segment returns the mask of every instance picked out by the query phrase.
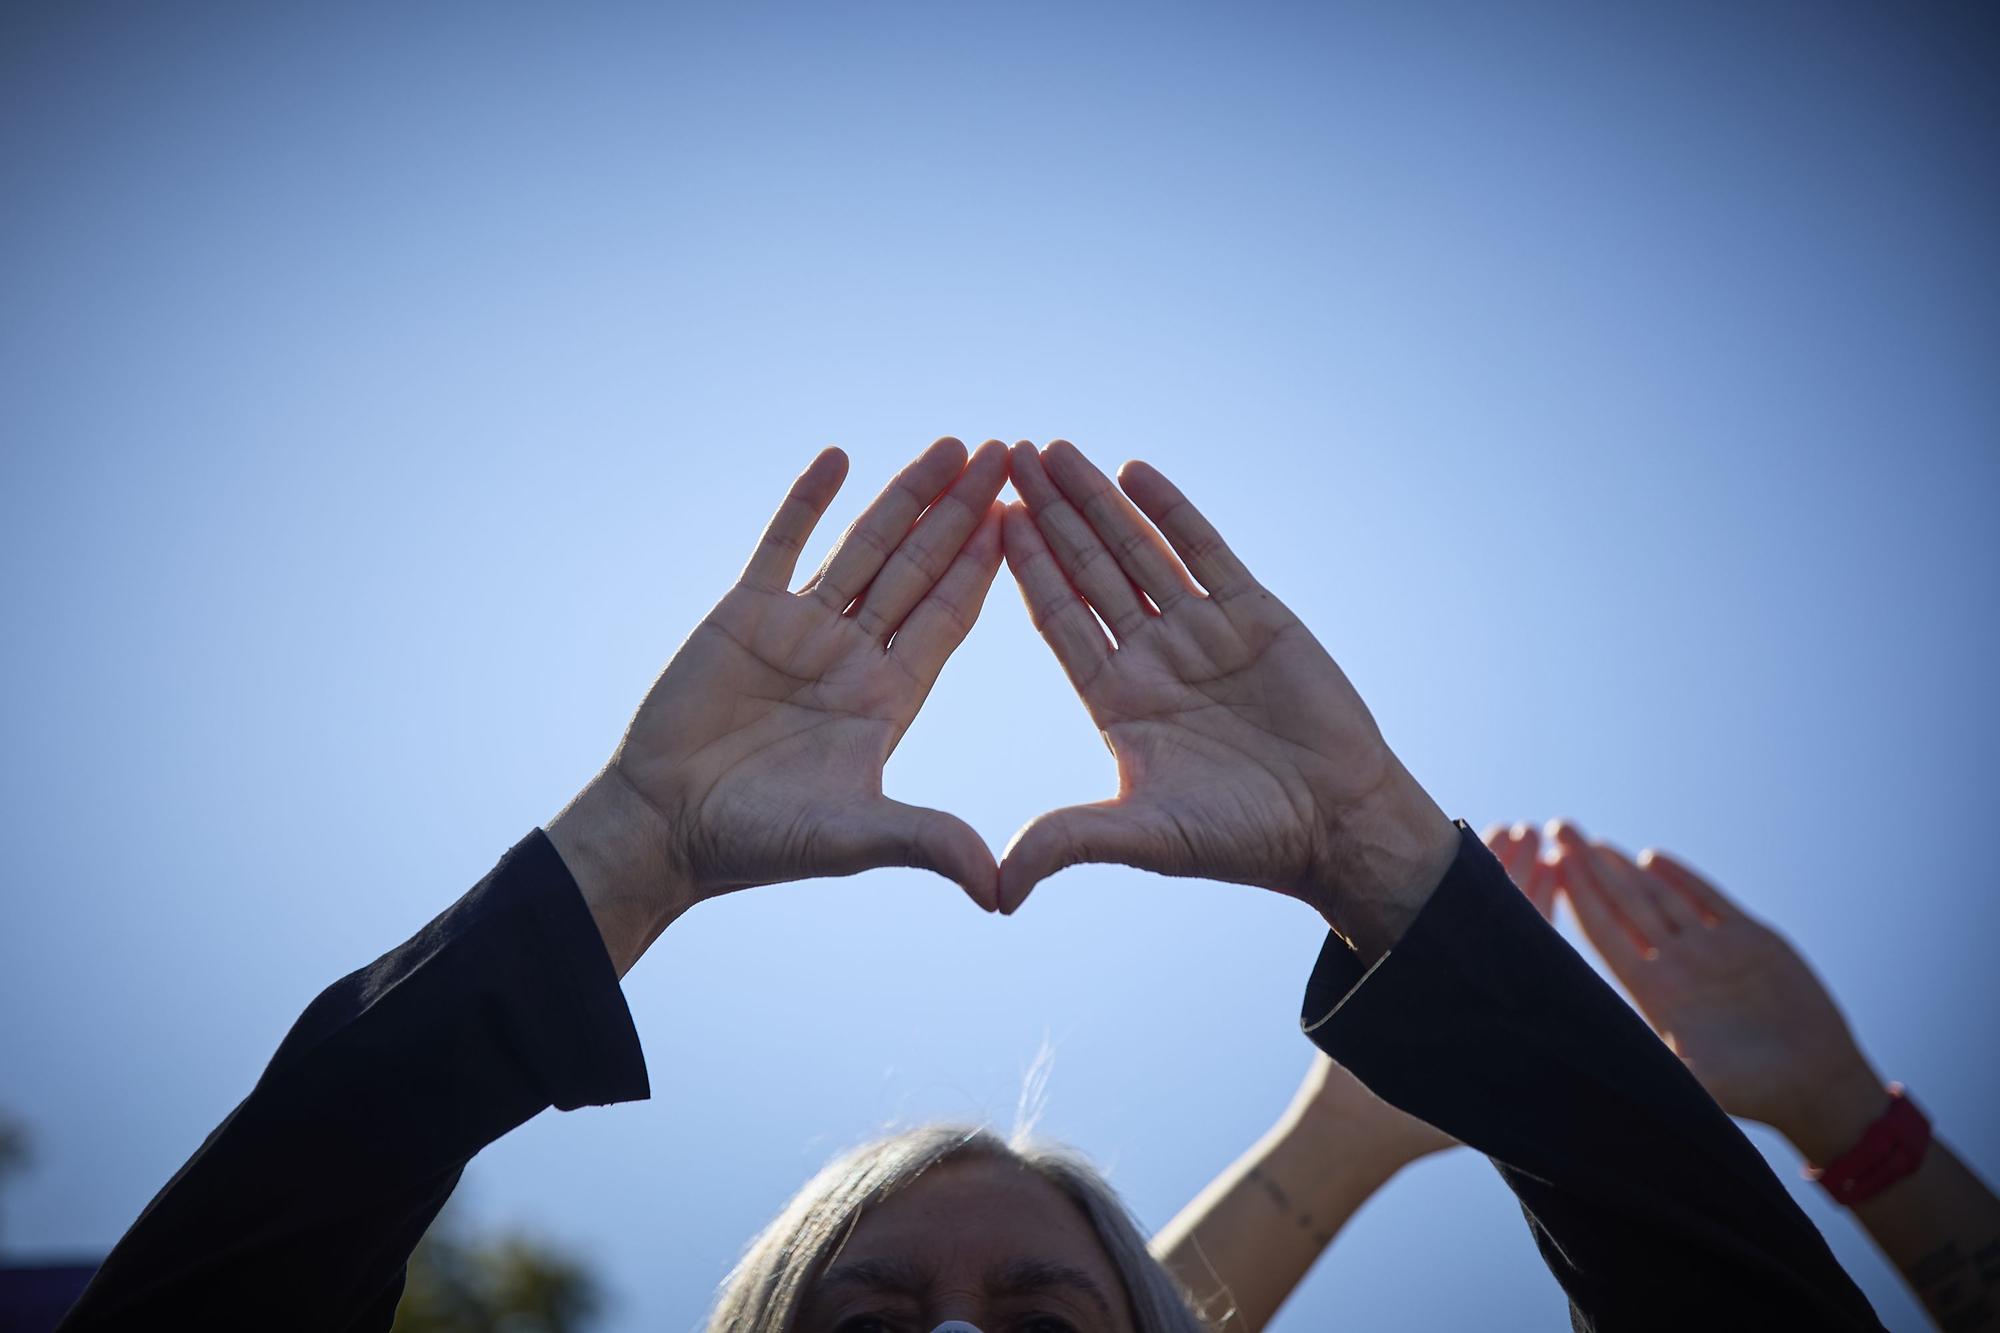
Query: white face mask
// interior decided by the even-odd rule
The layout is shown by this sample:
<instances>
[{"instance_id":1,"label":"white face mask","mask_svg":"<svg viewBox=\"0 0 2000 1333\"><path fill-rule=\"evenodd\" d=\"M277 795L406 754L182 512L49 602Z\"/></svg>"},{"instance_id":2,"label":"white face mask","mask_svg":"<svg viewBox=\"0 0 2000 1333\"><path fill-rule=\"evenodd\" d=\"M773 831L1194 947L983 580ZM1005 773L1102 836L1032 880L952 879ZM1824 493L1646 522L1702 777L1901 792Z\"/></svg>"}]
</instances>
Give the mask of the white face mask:
<instances>
[{"instance_id":1,"label":"white face mask","mask_svg":"<svg viewBox=\"0 0 2000 1333\"><path fill-rule=\"evenodd\" d=\"M969 1322L961 1320L948 1320L938 1325L930 1333L981 1333L977 1326Z\"/></svg>"}]
</instances>

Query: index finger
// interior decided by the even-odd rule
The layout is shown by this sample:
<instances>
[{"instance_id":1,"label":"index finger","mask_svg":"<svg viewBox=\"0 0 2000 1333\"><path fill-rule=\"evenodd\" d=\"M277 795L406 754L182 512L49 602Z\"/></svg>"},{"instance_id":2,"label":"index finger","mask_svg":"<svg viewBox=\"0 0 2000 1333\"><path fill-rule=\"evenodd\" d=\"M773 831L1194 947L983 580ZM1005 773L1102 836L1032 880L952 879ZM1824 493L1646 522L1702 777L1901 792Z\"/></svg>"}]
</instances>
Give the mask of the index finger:
<instances>
[{"instance_id":1,"label":"index finger","mask_svg":"<svg viewBox=\"0 0 2000 1333\"><path fill-rule=\"evenodd\" d=\"M788 591L802 548L840 488L848 470L848 458L838 447L829 447L821 451L794 482L749 559L741 577L744 582L773 591Z\"/></svg>"}]
</instances>

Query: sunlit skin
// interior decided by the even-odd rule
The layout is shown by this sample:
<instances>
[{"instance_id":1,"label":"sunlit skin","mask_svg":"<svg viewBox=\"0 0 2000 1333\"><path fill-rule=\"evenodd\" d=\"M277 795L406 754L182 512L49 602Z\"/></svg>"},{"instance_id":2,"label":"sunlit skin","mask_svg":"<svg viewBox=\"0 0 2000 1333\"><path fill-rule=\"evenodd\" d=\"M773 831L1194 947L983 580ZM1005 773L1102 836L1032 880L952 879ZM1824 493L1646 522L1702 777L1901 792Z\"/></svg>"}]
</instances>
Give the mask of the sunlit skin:
<instances>
[{"instance_id":1,"label":"sunlit skin","mask_svg":"<svg viewBox=\"0 0 2000 1333\"><path fill-rule=\"evenodd\" d=\"M1353 1214L1403 1167L1456 1144L1450 1136L1380 1100L1345 1069L1318 1052L1291 1103L1272 1128L1184 1207L1153 1239L1152 1250L1226 1333L1255 1333L1267 1326Z\"/></svg>"},{"instance_id":2,"label":"sunlit skin","mask_svg":"<svg viewBox=\"0 0 2000 1333\"><path fill-rule=\"evenodd\" d=\"M794 589L797 559L847 473L844 453L824 450L794 483L738 580L675 654L640 707L610 763L546 829L583 893L621 976L670 922L696 903L743 887L893 866L927 867L956 881L979 906L1013 912L1044 877L1083 860L1256 885L1306 901L1371 960L1397 940L1452 862L1458 833L1389 749L1363 703L1325 648L1244 566L1202 514L1155 468L1128 463L1120 492L1072 444L983 446L973 454L946 437L905 467L853 525L818 572ZM1118 760L1118 794L1103 803L1048 812L1022 829L1000 862L963 819L885 796L882 768L982 607L1004 550L1038 626ZM1009 476L1025 501L1002 514L994 499Z\"/></svg>"},{"instance_id":3,"label":"sunlit skin","mask_svg":"<svg viewBox=\"0 0 2000 1333\"><path fill-rule=\"evenodd\" d=\"M893 866L920 866L955 880L981 908L995 905L997 865L983 838L957 816L891 799L882 790L884 765L919 710L948 658L971 629L1000 563L998 492L1008 476L1006 449L991 441L969 456L960 441L944 437L904 468L853 524L820 569L794 591L798 556L846 477L847 458L838 448L822 451L793 484L738 580L677 651L640 706L610 765L547 830L578 877L621 975L669 921L696 903L743 887Z\"/></svg>"},{"instance_id":4,"label":"sunlit skin","mask_svg":"<svg viewBox=\"0 0 2000 1333\"><path fill-rule=\"evenodd\" d=\"M1487 843L1537 908L1550 915L1558 892L1571 903L1584 933L1647 1018L1724 1110L1776 1127L1811 1162L1826 1165L1853 1149L1888 1104L1884 1086L1823 983L1784 936L1751 916L1707 879L1663 851L1646 850L1633 860L1607 842L1588 839L1572 822L1551 820L1545 840L1526 824L1488 829ZM1987 1300L1987 1281L1974 1256L2000 1254L2000 1199L1940 1137L1933 1137L1917 1170L1852 1206L1853 1216L1904 1276L1939 1327L1968 1332L2000 1328L2000 1302Z\"/></svg>"},{"instance_id":5,"label":"sunlit skin","mask_svg":"<svg viewBox=\"0 0 2000 1333\"><path fill-rule=\"evenodd\" d=\"M859 518L817 573L795 588L796 561L846 475L846 456L827 449L796 480L738 580L665 667L604 771L548 826L622 976L668 924L698 902L749 886L907 864L946 874L980 906L1012 913L1045 877L1085 860L1254 885L1304 900L1372 960L1399 938L1457 854L1459 834L1387 746L1367 708L1319 640L1241 562L1191 502L1153 467L1128 463L1117 488L1072 444L965 447L942 438L905 468ZM961 1162L868 1211L815 1295L806 1328L823 1333L923 1333L948 1318L968 1319L987 1333L1130 1333L1128 1298L1086 1220L1053 1186L1012 1166ZM1118 792L1108 801L1046 813L1021 830L1000 862L962 819L888 798L882 767L978 614L1004 553L1038 627L1117 759ZM1384 1129L1381 1161L1443 1147L1442 1138L1316 1067L1312 1099L1358 1115L1314 1115L1312 1124ZM994 500L1010 477L1024 502L1003 510Z\"/></svg>"},{"instance_id":6,"label":"sunlit skin","mask_svg":"<svg viewBox=\"0 0 2000 1333\"><path fill-rule=\"evenodd\" d=\"M1003 531L1005 554L1034 620L1117 759L1118 791L1106 801L1049 812L1020 830L1001 861L1000 910L1014 911L1044 877L1077 862L1114 862L1172 875L1193 875L1254 885L1304 899L1371 958L1394 942L1450 862L1457 840L1450 823L1389 749L1368 710L1333 658L1304 624L1244 566L1213 526L1172 482L1145 462L1128 463L1114 486L1073 444L1057 440L1041 451L1023 442L1011 450L1011 474L1023 503L1009 506Z\"/></svg>"},{"instance_id":7,"label":"sunlit skin","mask_svg":"<svg viewBox=\"0 0 2000 1333\"><path fill-rule=\"evenodd\" d=\"M1295 1099L1304 1113L1329 1126L1337 1127L1346 1151L1365 1155L1391 1170L1456 1145L1457 1141L1437 1128L1382 1101L1348 1071L1317 1051Z\"/></svg>"},{"instance_id":8,"label":"sunlit skin","mask_svg":"<svg viewBox=\"0 0 2000 1333\"><path fill-rule=\"evenodd\" d=\"M1017 1164L989 1159L947 1162L867 1211L810 1289L798 1327L802 1333L924 1333L947 1320L968 1320L985 1333L1133 1333L1132 1313L1118 1273L1083 1214L1058 1188Z\"/></svg>"},{"instance_id":9,"label":"sunlit skin","mask_svg":"<svg viewBox=\"0 0 2000 1333\"><path fill-rule=\"evenodd\" d=\"M1545 847L1529 825L1487 832L1488 845L1546 916L1558 888L1571 904L1586 935L1647 1018L1724 1110L1777 1127L1806 1152L1832 1155L1844 1150L1883 1109L1883 1081L1866 1060L1825 987L1784 937L1749 915L1700 875L1665 853L1648 849L1635 861L1608 843L1589 840L1570 822L1552 822Z\"/></svg>"}]
</instances>

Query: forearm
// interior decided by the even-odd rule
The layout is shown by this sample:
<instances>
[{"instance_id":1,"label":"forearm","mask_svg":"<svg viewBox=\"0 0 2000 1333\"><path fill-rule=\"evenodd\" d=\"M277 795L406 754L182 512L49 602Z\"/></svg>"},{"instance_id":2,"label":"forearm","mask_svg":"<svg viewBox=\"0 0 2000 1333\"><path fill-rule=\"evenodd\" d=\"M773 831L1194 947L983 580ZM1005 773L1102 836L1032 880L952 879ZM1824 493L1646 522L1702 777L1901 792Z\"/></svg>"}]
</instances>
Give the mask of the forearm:
<instances>
[{"instance_id":1,"label":"forearm","mask_svg":"<svg viewBox=\"0 0 2000 1333\"><path fill-rule=\"evenodd\" d=\"M1921 1300L1937 1326L1952 1333L2000 1330L2000 1198L1945 1144L1933 1136L1916 1171L1849 1209L1854 1217ZM1778 1126L1807 1161L1821 1165L1835 1161L1857 1145L1886 1107L1885 1082L1857 1047L1831 1071L1802 1082L1797 1113Z\"/></svg>"},{"instance_id":2,"label":"forearm","mask_svg":"<svg viewBox=\"0 0 2000 1333\"><path fill-rule=\"evenodd\" d=\"M1922 1301L1938 1328L1954 1333L2000 1329L2000 1201L1979 1177L1943 1143L1933 1138L1917 1171L1852 1209L1853 1215Z\"/></svg>"},{"instance_id":3,"label":"forearm","mask_svg":"<svg viewBox=\"0 0 2000 1333\"><path fill-rule=\"evenodd\" d=\"M1341 1136L1338 1128L1293 1109L1184 1207L1152 1240L1151 1251L1194 1295L1198 1307L1212 1323L1233 1333L1253 1333L1266 1326L1350 1217L1397 1172L1402 1163Z\"/></svg>"},{"instance_id":4,"label":"forearm","mask_svg":"<svg viewBox=\"0 0 2000 1333\"><path fill-rule=\"evenodd\" d=\"M407 1255L450 1192L464 1164L481 1148L544 1109L643 1098L648 1090L635 1032L577 889L550 843L536 833L514 848L480 884L403 945L325 990L301 1016L250 1094L150 1204L113 1251L64 1326L66 1330L216 1326L388 1328Z\"/></svg>"},{"instance_id":5,"label":"forearm","mask_svg":"<svg viewBox=\"0 0 2000 1333\"><path fill-rule=\"evenodd\" d=\"M1675 1057L1513 889L1498 863L1468 833L1461 855L1408 932L1373 972L1337 942L1329 943L1308 992L1305 1019L1314 1042L1384 1099L1489 1155L1523 1202L1546 1259L1583 1317L1599 1329L1697 1326L1721 1299L1746 1323L1878 1329L1869 1306L1761 1158Z\"/></svg>"}]
</instances>

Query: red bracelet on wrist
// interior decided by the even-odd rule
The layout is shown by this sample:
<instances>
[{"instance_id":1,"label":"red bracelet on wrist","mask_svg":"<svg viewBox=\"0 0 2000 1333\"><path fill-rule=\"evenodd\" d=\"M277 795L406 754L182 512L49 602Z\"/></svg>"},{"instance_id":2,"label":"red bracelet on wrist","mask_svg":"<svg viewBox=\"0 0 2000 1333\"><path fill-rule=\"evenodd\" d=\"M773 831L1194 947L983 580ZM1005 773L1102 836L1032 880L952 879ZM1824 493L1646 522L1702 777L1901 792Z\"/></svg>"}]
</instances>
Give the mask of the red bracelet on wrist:
<instances>
[{"instance_id":1,"label":"red bracelet on wrist","mask_svg":"<svg viewBox=\"0 0 2000 1333\"><path fill-rule=\"evenodd\" d=\"M1889 1108L1865 1130L1856 1146L1824 1166L1806 1166L1806 1178L1819 1181L1840 1205L1851 1207L1872 1198L1918 1169L1931 1139L1931 1123L1898 1082L1888 1085Z\"/></svg>"}]
</instances>

